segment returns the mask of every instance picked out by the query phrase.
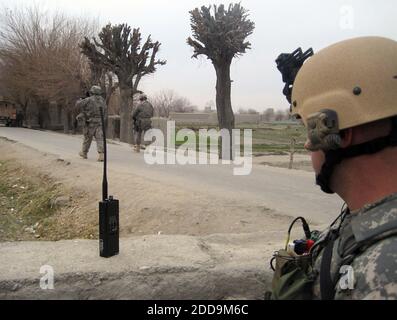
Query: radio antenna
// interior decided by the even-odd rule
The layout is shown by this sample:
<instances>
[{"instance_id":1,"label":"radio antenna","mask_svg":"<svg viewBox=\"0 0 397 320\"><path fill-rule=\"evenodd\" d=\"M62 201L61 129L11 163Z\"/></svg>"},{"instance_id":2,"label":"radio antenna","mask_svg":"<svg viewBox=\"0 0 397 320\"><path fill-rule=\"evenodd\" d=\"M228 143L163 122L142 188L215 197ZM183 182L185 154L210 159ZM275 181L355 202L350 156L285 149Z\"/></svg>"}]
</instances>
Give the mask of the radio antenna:
<instances>
[{"instance_id":1,"label":"radio antenna","mask_svg":"<svg viewBox=\"0 0 397 320\"><path fill-rule=\"evenodd\" d=\"M101 120L102 126L103 137L104 153L103 175L102 184L102 201L105 201L108 197L108 190L107 171L107 152L106 133L105 127L104 114L103 107L100 107Z\"/></svg>"}]
</instances>

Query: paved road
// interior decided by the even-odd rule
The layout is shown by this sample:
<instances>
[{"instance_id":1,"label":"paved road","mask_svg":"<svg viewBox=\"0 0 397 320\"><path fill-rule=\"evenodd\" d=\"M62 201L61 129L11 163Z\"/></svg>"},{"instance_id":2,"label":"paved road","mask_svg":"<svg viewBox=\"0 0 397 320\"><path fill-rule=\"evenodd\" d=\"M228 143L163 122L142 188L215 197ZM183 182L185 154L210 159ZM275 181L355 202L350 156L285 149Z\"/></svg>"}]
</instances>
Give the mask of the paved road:
<instances>
[{"instance_id":1,"label":"paved road","mask_svg":"<svg viewBox=\"0 0 397 320\"><path fill-rule=\"evenodd\" d=\"M237 166L224 164L212 165L150 165L145 162L143 154L134 154L130 145L122 143L112 143L108 145L109 161L109 169L121 172L128 172L147 177L158 182L183 188L196 192L200 189L236 199L242 199L250 201L254 204L263 205L280 213L294 216L301 215L319 223L329 223L339 212L342 202L337 196L324 195L314 183L313 173L258 165L253 166L251 174L244 176L233 175L233 169ZM91 149L88 160L79 159L77 153L81 147L82 137L44 131L15 128L0 127L0 136L17 141L40 151L57 155L66 160L89 163L97 166L96 159L95 144Z\"/></svg>"}]
</instances>

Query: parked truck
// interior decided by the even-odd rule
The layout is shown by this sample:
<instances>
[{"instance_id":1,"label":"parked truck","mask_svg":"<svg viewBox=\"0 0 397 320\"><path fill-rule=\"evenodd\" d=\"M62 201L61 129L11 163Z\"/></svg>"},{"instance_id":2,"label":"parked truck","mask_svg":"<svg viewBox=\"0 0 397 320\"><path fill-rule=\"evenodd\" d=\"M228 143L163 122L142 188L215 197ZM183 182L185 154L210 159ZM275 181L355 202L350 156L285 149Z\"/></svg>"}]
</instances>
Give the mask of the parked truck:
<instances>
[{"instance_id":1,"label":"parked truck","mask_svg":"<svg viewBox=\"0 0 397 320\"><path fill-rule=\"evenodd\" d=\"M12 104L4 103L5 104L0 103L0 123L4 123L7 126L16 126L17 124L17 110L16 106Z\"/></svg>"}]
</instances>

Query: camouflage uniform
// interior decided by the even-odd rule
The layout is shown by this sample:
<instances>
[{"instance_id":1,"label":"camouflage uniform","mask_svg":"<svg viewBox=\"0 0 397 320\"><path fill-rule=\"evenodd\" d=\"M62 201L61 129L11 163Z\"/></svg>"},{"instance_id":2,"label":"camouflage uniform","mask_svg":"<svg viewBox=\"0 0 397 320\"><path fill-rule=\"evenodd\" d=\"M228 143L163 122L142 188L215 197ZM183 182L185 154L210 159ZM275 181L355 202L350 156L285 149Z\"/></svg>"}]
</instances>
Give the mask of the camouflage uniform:
<instances>
[{"instance_id":1,"label":"camouflage uniform","mask_svg":"<svg viewBox=\"0 0 397 320\"><path fill-rule=\"evenodd\" d=\"M103 154L104 151L102 127L101 122L100 107L102 107L104 111L104 116L106 120L107 114L106 105L104 99L99 95L94 95L78 102L77 101L76 107L83 111L76 118L84 122L83 127L83 131L84 139L82 147L82 153L86 155L88 152L93 139L95 137L97 145L97 150L99 154Z\"/></svg>"},{"instance_id":2,"label":"camouflage uniform","mask_svg":"<svg viewBox=\"0 0 397 320\"><path fill-rule=\"evenodd\" d=\"M312 159L314 167L319 157L318 151L323 151L323 159L316 170L316 182L325 193L331 194L338 190L338 183L345 183L344 201L352 202L352 196L348 193L356 191L349 183L339 181L335 171L338 165L343 166L343 160L367 155L369 166L374 166L373 155L387 148L397 148L397 91L394 87L397 67L397 41L380 37L360 37L338 42L321 50L305 61L313 53L311 49L303 53L300 47L291 54L281 54L277 60L278 67L286 84L283 91L291 105L291 115L299 117L307 129L308 137L305 148L315 153ZM314 273L310 267L300 268L299 263L305 259L293 259L284 263L289 268L278 267L279 274L275 273L273 297L306 296L307 286L314 298L329 299L397 299L397 194L393 194L385 198L353 212L346 210L337 222L321 235L312 248ZM390 119L391 131L386 137L373 134L359 142L348 138L343 134L350 128L353 136L356 126L366 126L386 119ZM360 201L364 201L386 187L382 182L373 191L369 185L367 193L359 196ZM364 170L359 170L350 179L359 179ZM280 255L275 257L276 262L285 257ZM335 185L330 184L333 176L335 180ZM380 122L380 126L386 126Z\"/></svg>"},{"instance_id":3,"label":"camouflage uniform","mask_svg":"<svg viewBox=\"0 0 397 320\"><path fill-rule=\"evenodd\" d=\"M145 131L151 129L151 118L153 117L154 113L154 109L150 102L149 102L145 100L140 103L134 111L133 110L132 116L134 123L134 143L139 146L141 143L141 138Z\"/></svg>"},{"instance_id":4,"label":"camouflage uniform","mask_svg":"<svg viewBox=\"0 0 397 320\"><path fill-rule=\"evenodd\" d=\"M330 272L336 290L335 299L339 300L378 299L397 299L397 235L395 234L371 244L354 258L354 260L347 264L351 266L354 274L354 289L342 289L339 284L340 276L340 267L344 264L342 260L342 247L347 248L346 244L354 237L356 241L360 240L364 241L374 234L379 234L380 231L385 231L392 232L392 225L396 228L397 214L397 193L369 205L365 206L359 210L351 213L345 213L339 224L322 233L317 243L318 243L329 236L330 229L334 230L340 227L339 237L334 241ZM314 268L318 275L320 272L321 264L324 251L319 248L313 248L313 254L315 258ZM313 291L314 299L321 299L320 286L320 277L317 277L313 287Z\"/></svg>"}]
</instances>

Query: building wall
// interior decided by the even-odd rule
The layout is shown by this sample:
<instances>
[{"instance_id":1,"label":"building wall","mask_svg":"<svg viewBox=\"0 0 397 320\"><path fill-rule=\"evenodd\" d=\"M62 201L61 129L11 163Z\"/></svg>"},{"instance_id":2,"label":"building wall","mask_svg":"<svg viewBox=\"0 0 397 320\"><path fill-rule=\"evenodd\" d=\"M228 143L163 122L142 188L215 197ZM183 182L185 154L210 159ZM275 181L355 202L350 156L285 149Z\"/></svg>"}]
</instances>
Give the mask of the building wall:
<instances>
[{"instance_id":1,"label":"building wall","mask_svg":"<svg viewBox=\"0 0 397 320\"><path fill-rule=\"evenodd\" d=\"M213 112L211 113L170 113L169 118L174 121L179 125L187 125L191 124L198 125L218 125L217 113ZM262 120L262 115L258 114L235 114L235 124L259 124Z\"/></svg>"},{"instance_id":2,"label":"building wall","mask_svg":"<svg viewBox=\"0 0 397 320\"><path fill-rule=\"evenodd\" d=\"M218 121L217 120L217 114L215 113L179 113L171 112L169 115L169 119L174 121L179 125L187 125L191 124L195 125L199 124L206 125L217 125Z\"/></svg>"}]
</instances>

